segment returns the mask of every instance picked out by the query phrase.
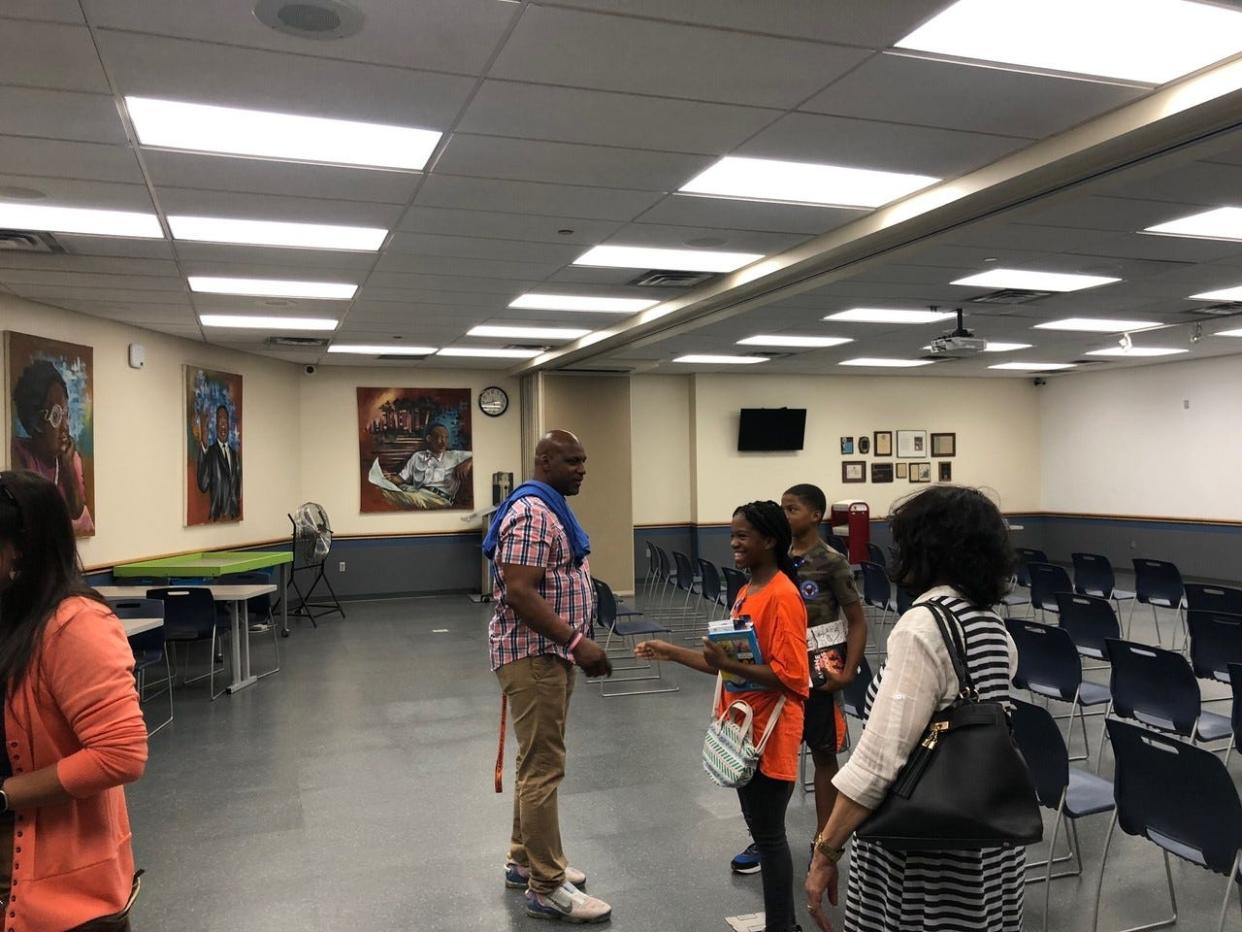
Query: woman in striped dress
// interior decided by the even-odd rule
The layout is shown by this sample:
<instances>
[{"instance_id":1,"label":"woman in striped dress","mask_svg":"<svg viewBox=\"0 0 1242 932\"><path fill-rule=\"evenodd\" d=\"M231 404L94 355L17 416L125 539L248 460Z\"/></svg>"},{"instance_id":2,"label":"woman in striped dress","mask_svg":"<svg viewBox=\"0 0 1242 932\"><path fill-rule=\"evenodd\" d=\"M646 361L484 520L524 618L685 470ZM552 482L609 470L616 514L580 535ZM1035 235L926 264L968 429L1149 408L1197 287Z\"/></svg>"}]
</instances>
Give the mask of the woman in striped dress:
<instances>
[{"instance_id":1,"label":"woman in striped dress","mask_svg":"<svg viewBox=\"0 0 1242 932\"><path fill-rule=\"evenodd\" d=\"M853 754L834 780L839 794L831 816L819 838L806 882L808 910L823 932L834 930L823 909L823 896L837 904L837 862L850 835L882 801L935 711L947 707L960 691L949 655L931 611L920 604L935 600L951 612L964 634L967 666L982 699L1007 701L1018 655L1001 619L990 610L1008 589L1014 561L1006 526L996 506L977 490L941 485L909 499L893 510L891 528L895 553L891 577L910 591L923 593L889 633L886 662L869 689L867 724ZM851 849L845 909L845 932L1021 932L1026 868L1024 848L900 852L855 838Z\"/></svg>"}]
</instances>

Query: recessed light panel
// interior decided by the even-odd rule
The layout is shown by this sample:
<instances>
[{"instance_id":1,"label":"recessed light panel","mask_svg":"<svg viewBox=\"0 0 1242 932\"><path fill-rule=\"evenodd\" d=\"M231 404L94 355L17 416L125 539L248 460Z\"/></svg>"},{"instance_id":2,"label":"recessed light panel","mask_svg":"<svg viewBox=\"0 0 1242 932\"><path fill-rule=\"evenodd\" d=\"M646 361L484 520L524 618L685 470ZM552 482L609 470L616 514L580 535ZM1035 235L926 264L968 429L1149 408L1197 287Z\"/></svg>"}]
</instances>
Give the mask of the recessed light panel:
<instances>
[{"instance_id":1,"label":"recessed light panel","mask_svg":"<svg viewBox=\"0 0 1242 932\"><path fill-rule=\"evenodd\" d=\"M347 120L332 119L138 97L126 97L126 105L141 145L224 155L232 155L390 169L422 170L442 136L438 131Z\"/></svg>"},{"instance_id":2,"label":"recessed light panel","mask_svg":"<svg viewBox=\"0 0 1242 932\"><path fill-rule=\"evenodd\" d=\"M1095 318L1069 318L1060 320L1046 322L1035 325L1033 329L1104 333L1118 333L1144 330L1162 326L1160 322L1131 320L1122 320Z\"/></svg>"},{"instance_id":3,"label":"recessed light panel","mask_svg":"<svg viewBox=\"0 0 1242 932\"><path fill-rule=\"evenodd\" d=\"M328 353L370 355L396 355L425 356L437 352L435 347L404 345L358 344L338 344L334 343L327 348Z\"/></svg>"},{"instance_id":4,"label":"recessed light panel","mask_svg":"<svg viewBox=\"0 0 1242 932\"><path fill-rule=\"evenodd\" d=\"M438 350L437 355L449 357L507 358L518 359L524 359L533 358L544 351L539 349L518 349L471 347L450 347Z\"/></svg>"},{"instance_id":5,"label":"recessed light panel","mask_svg":"<svg viewBox=\"0 0 1242 932\"><path fill-rule=\"evenodd\" d=\"M894 324L926 324L953 318L955 313L924 310L906 310L875 308L854 308L826 316L824 320L831 321L865 323Z\"/></svg>"},{"instance_id":6,"label":"recessed light panel","mask_svg":"<svg viewBox=\"0 0 1242 932\"><path fill-rule=\"evenodd\" d=\"M764 335L757 335L737 341L739 345L798 348L826 348L852 342L851 338L807 336Z\"/></svg>"},{"instance_id":7,"label":"recessed light panel","mask_svg":"<svg viewBox=\"0 0 1242 932\"><path fill-rule=\"evenodd\" d=\"M1158 234L1187 237L1235 241L1242 241L1242 207L1222 207L1146 228L1144 232Z\"/></svg>"},{"instance_id":8,"label":"recessed light panel","mask_svg":"<svg viewBox=\"0 0 1242 932\"><path fill-rule=\"evenodd\" d=\"M513 300L508 306L515 309L628 314L636 313L656 305L659 301L647 299L607 297L601 296L527 293Z\"/></svg>"},{"instance_id":9,"label":"recessed light panel","mask_svg":"<svg viewBox=\"0 0 1242 932\"><path fill-rule=\"evenodd\" d=\"M591 331L584 329L523 326L506 326L480 325L469 330L467 335L474 337L547 339L552 340L573 340L587 335Z\"/></svg>"},{"instance_id":10,"label":"recessed light panel","mask_svg":"<svg viewBox=\"0 0 1242 932\"><path fill-rule=\"evenodd\" d=\"M1228 337L1242 337L1242 329L1234 329L1230 330L1216 332L1214 335Z\"/></svg>"},{"instance_id":11,"label":"recessed light panel","mask_svg":"<svg viewBox=\"0 0 1242 932\"><path fill-rule=\"evenodd\" d=\"M1191 295L1189 299L1198 300L1232 302L1242 301L1242 286L1235 286L1228 288L1222 289Z\"/></svg>"},{"instance_id":12,"label":"recessed light panel","mask_svg":"<svg viewBox=\"0 0 1242 932\"><path fill-rule=\"evenodd\" d=\"M1143 347L1132 346L1128 349L1119 346L1090 351L1085 355L1094 356L1121 357L1157 357L1188 353L1189 349L1179 348Z\"/></svg>"},{"instance_id":13,"label":"recessed light panel","mask_svg":"<svg viewBox=\"0 0 1242 932\"><path fill-rule=\"evenodd\" d=\"M989 366L988 369L1016 371L1054 371L1073 368L1075 364L1031 362L1011 362Z\"/></svg>"},{"instance_id":14,"label":"recessed light panel","mask_svg":"<svg viewBox=\"0 0 1242 932\"><path fill-rule=\"evenodd\" d=\"M953 281L953 285L1004 289L1008 288L1055 292L1071 292L1116 282L1122 279L1112 277L1077 274L998 268Z\"/></svg>"},{"instance_id":15,"label":"recessed light panel","mask_svg":"<svg viewBox=\"0 0 1242 932\"><path fill-rule=\"evenodd\" d=\"M871 208L886 204L938 181L935 177L839 166L730 156L722 159L683 186L679 193L743 199L848 207Z\"/></svg>"},{"instance_id":16,"label":"recessed light panel","mask_svg":"<svg viewBox=\"0 0 1242 932\"><path fill-rule=\"evenodd\" d=\"M673 363L712 365L745 365L762 363L769 361L767 357L757 356L745 356L702 354L688 354L673 359Z\"/></svg>"},{"instance_id":17,"label":"recessed light panel","mask_svg":"<svg viewBox=\"0 0 1242 932\"><path fill-rule=\"evenodd\" d=\"M162 239L165 235L155 215L141 212L44 206L39 205L0 203L0 228L70 234L139 238Z\"/></svg>"},{"instance_id":18,"label":"recessed light panel","mask_svg":"<svg viewBox=\"0 0 1242 932\"><path fill-rule=\"evenodd\" d=\"M932 365L932 360L922 360L874 357L860 357L840 362L840 366L887 368L911 368Z\"/></svg>"},{"instance_id":19,"label":"recessed light panel","mask_svg":"<svg viewBox=\"0 0 1242 932\"><path fill-rule=\"evenodd\" d=\"M359 286L349 283L316 282L199 276L188 276L187 280L192 291L202 293L270 297L281 297L332 300L350 300Z\"/></svg>"},{"instance_id":20,"label":"recessed light panel","mask_svg":"<svg viewBox=\"0 0 1242 932\"><path fill-rule=\"evenodd\" d=\"M369 252L379 251L389 231L377 228L307 223L204 217L176 215L167 217L174 239L184 241Z\"/></svg>"},{"instance_id":21,"label":"recessed light panel","mask_svg":"<svg viewBox=\"0 0 1242 932\"><path fill-rule=\"evenodd\" d=\"M1009 352L1031 348L1031 344L1007 342L998 342L988 341L984 351L991 353L998 353Z\"/></svg>"},{"instance_id":22,"label":"recessed light panel","mask_svg":"<svg viewBox=\"0 0 1242 932\"><path fill-rule=\"evenodd\" d=\"M336 319L213 314L200 315L200 322L204 327L246 329L330 331L337 327L339 323Z\"/></svg>"},{"instance_id":23,"label":"recessed light panel","mask_svg":"<svg viewBox=\"0 0 1242 932\"><path fill-rule=\"evenodd\" d=\"M576 260L573 264L586 266L687 271L717 273L731 272L764 257L760 254L699 249L684 249L602 245L593 248Z\"/></svg>"},{"instance_id":24,"label":"recessed light panel","mask_svg":"<svg viewBox=\"0 0 1242 932\"><path fill-rule=\"evenodd\" d=\"M1185 0L959 0L897 43L897 47L930 53L939 56L1157 84L1167 82L1242 51L1242 13L1218 5Z\"/></svg>"}]
</instances>

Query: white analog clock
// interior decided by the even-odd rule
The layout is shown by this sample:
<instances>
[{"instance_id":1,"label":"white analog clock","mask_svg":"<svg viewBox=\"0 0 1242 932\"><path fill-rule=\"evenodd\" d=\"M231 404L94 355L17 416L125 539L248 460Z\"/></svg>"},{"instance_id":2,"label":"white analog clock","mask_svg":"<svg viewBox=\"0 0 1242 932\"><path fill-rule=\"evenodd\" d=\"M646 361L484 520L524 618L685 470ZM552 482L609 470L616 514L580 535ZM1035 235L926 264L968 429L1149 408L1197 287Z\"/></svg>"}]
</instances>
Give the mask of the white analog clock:
<instances>
[{"instance_id":1,"label":"white analog clock","mask_svg":"<svg viewBox=\"0 0 1242 932\"><path fill-rule=\"evenodd\" d=\"M509 403L509 398L506 392L500 387L492 386L484 389L479 393L478 402L480 410L485 414L491 417L498 417L506 413Z\"/></svg>"}]
</instances>

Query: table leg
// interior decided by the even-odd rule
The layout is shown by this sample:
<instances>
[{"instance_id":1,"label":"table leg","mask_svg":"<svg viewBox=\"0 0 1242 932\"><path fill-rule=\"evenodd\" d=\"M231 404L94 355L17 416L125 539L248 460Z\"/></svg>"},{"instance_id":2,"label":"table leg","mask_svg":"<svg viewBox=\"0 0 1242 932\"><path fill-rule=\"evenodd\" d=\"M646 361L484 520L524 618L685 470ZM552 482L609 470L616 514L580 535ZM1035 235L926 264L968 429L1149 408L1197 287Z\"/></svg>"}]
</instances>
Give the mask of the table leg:
<instances>
[{"instance_id":1,"label":"table leg","mask_svg":"<svg viewBox=\"0 0 1242 932\"><path fill-rule=\"evenodd\" d=\"M227 691L231 694L253 685L258 679L251 675L248 613L245 600L230 602L232 679Z\"/></svg>"}]
</instances>

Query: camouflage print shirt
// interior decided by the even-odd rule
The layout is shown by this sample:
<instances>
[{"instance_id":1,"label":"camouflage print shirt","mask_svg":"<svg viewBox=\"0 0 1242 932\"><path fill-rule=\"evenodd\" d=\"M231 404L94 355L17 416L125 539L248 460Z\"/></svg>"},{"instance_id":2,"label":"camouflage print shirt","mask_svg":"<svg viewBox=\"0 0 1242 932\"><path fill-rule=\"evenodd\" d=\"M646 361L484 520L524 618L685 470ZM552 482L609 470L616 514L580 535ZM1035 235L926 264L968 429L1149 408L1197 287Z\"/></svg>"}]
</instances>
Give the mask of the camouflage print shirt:
<instances>
[{"instance_id":1,"label":"camouflage print shirt","mask_svg":"<svg viewBox=\"0 0 1242 932\"><path fill-rule=\"evenodd\" d=\"M839 618L842 608L860 602L852 571L845 558L821 540L801 556L794 556L799 585L806 607L809 628L831 623Z\"/></svg>"}]
</instances>

